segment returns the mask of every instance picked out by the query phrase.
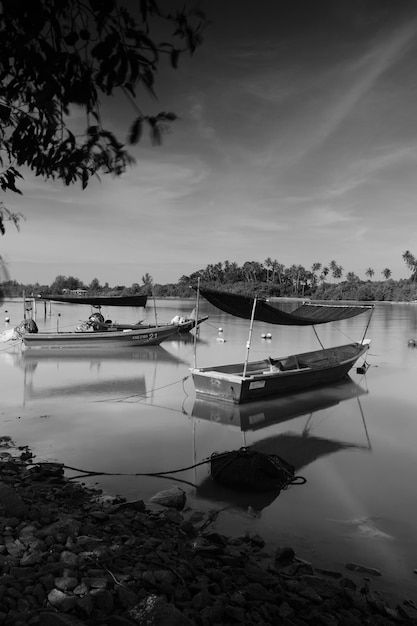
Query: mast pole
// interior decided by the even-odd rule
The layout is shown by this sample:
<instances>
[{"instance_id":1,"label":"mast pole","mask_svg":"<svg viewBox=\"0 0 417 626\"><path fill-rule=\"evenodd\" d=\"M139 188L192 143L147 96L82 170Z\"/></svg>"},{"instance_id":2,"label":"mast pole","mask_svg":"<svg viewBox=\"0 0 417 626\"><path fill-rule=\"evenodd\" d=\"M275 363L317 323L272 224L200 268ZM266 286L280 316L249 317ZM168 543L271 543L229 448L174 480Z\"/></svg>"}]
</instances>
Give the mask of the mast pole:
<instances>
[{"instance_id":1,"label":"mast pole","mask_svg":"<svg viewBox=\"0 0 417 626\"><path fill-rule=\"evenodd\" d=\"M195 306L196 313L195 324L194 345L194 368L196 368L196 363L197 357L196 353L197 347L197 331L198 327L197 325L199 313L199 303L200 281L200 277L198 277L197 287L196 308Z\"/></svg>"},{"instance_id":2,"label":"mast pole","mask_svg":"<svg viewBox=\"0 0 417 626\"><path fill-rule=\"evenodd\" d=\"M153 300L154 308L155 324L157 328L158 326L157 317L156 304L155 297L153 292L152 290L152 294Z\"/></svg>"},{"instance_id":3,"label":"mast pole","mask_svg":"<svg viewBox=\"0 0 417 626\"><path fill-rule=\"evenodd\" d=\"M251 341L255 312L257 300L256 296L255 296L253 304L249 333L249 337L246 346L246 356L243 373L243 378L245 378L249 356Z\"/></svg>"}]
</instances>

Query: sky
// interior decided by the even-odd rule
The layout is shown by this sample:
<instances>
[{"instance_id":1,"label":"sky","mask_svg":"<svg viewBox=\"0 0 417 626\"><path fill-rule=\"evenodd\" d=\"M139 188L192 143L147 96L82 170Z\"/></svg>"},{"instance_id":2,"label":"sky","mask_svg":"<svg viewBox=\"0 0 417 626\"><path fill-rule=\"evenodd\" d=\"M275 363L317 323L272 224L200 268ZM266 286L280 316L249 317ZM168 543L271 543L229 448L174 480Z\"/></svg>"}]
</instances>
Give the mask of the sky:
<instances>
[{"instance_id":1,"label":"sky","mask_svg":"<svg viewBox=\"0 0 417 626\"><path fill-rule=\"evenodd\" d=\"M93 179L84 192L78 184L66 188L60 181L45 181L24 170L23 196L4 192L0 198L10 211L24 214L19 233L9 224L6 235L0 238L0 251L12 279L22 283L51 284L57 275L76 276L87 284L94 278L112 285L141 284L144 273L150 274L155 283L167 284L217 262L263 261L269 257L288 267L295 263L309 269L316 261L326 265L332 260L365 280L368 267L375 271L374 280L383 279L382 271L389 267L395 280L410 276L401 255L407 250L417 254L417 1L408 0L204 0L199 3L211 21L202 45L193 56L182 59L176 71L163 66L156 79L157 105L142 92L137 99L142 109L174 111L179 117L159 148L152 145L146 135L131 151L137 163L121 177L103 176L100 182ZM124 141L136 113L127 101L116 98L104 103L103 116L109 127Z\"/></svg>"}]
</instances>

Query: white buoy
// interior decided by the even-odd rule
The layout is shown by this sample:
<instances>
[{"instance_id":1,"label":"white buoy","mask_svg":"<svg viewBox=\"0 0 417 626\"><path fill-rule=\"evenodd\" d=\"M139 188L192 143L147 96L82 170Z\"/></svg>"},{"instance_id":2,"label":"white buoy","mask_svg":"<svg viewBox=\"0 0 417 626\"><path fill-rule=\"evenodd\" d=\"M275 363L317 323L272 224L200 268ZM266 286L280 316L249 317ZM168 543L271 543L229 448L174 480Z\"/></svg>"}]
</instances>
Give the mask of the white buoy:
<instances>
[{"instance_id":1,"label":"white buoy","mask_svg":"<svg viewBox=\"0 0 417 626\"><path fill-rule=\"evenodd\" d=\"M272 334L271 333L267 333L266 336L266 338L270 339L271 337L272 339Z\"/></svg>"},{"instance_id":2,"label":"white buoy","mask_svg":"<svg viewBox=\"0 0 417 626\"><path fill-rule=\"evenodd\" d=\"M263 332L261 336L264 340L265 339L267 335L264 333Z\"/></svg>"},{"instance_id":3,"label":"white buoy","mask_svg":"<svg viewBox=\"0 0 417 626\"><path fill-rule=\"evenodd\" d=\"M219 334L220 333L224 332L223 331L223 330L220 326L218 329Z\"/></svg>"},{"instance_id":4,"label":"white buoy","mask_svg":"<svg viewBox=\"0 0 417 626\"><path fill-rule=\"evenodd\" d=\"M10 318L8 317L5 318L5 323L9 323L10 322Z\"/></svg>"}]
</instances>

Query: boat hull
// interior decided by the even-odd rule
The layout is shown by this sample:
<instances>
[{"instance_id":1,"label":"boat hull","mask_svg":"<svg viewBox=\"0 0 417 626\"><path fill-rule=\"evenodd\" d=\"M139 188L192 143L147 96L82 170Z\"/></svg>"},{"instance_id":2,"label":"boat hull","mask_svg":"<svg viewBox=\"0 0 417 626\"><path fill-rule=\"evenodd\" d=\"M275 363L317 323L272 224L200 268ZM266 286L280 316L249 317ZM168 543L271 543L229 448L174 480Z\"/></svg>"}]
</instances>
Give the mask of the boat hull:
<instances>
[{"instance_id":1,"label":"boat hull","mask_svg":"<svg viewBox=\"0 0 417 626\"><path fill-rule=\"evenodd\" d=\"M23 335L22 339L26 348L35 350L92 349L104 349L157 345L166 339L178 333L178 328L174 325L168 325L151 329L131 330L108 332L80 332L36 333Z\"/></svg>"},{"instance_id":2,"label":"boat hull","mask_svg":"<svg viewBox=\"0 0 417 626\"><path fill-rule=\"evenodd\" d=\"M303 390L336 382L344 378L356 362L369 349L369 342L347 344L342 346L274 359L272 367L269 359L248 363L246 369L246 375L243 377L244 363L223 366L191 369L192 375L197 397L209 398L238 404Z\"/></svg>"}]
</instances>

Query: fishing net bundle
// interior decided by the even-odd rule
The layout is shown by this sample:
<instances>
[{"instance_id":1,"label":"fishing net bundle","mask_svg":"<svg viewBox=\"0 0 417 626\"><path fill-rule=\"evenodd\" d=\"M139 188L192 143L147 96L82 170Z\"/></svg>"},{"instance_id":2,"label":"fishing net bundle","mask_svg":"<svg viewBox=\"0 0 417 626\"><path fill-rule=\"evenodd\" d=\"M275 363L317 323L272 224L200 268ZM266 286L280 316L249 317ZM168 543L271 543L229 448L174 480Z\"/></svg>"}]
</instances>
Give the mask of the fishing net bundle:
<instances>
[{"instance_id":1,"label":"fishing net bundle","mask_svg":"<svg viewBox=\"0 0 417 626\"><path fill-rule=\"evenodd\" d=\"M242 490L262 492L286 489L292 484L302 484L306 482L304 478L295 476L295 470L293 466L277 455L268 455L250 448L243 447L238 450L220 453L213 453L210 458L210 472L213 479L217 482L228 487Z\"/></svg>"}]
</instances>

